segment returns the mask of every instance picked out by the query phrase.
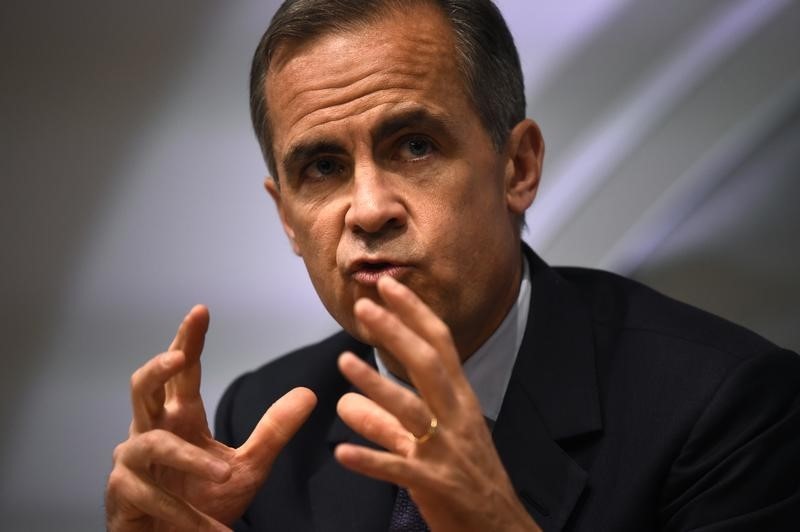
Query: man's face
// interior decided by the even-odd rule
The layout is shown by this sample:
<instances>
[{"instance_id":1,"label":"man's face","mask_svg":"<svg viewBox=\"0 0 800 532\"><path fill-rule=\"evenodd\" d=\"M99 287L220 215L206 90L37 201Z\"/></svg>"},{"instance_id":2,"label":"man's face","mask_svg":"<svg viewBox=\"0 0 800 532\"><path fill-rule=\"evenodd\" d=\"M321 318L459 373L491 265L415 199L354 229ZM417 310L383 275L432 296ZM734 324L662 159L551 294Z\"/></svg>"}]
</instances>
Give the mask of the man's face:
<instances>
[{"instance_id":1,"label":"man's face","mask_svg":"<svg viewBox=\"0 0 800 532\"><path fill-rule=\"evenodd\" d=\"M280 181L280 190L268 178L266 186L275 199L293 248L304 260L314 286L326 308L346 330L363 339L364 335L353 318L353 304L360 297L377 298L375 284L380 275L391 275L410 287L449 325L463 357L470 355L501 321L517 294L521 258L518 238L519 204L508 201L508 186L517 171L512 157L497 152L468 98L456 66L451 29L436 10L422 6L404 15L394 14L358 30L327 35L298 47L280 50L269 74L266 88L273 134L273 148Z\"/></svg>"}]
</instances>

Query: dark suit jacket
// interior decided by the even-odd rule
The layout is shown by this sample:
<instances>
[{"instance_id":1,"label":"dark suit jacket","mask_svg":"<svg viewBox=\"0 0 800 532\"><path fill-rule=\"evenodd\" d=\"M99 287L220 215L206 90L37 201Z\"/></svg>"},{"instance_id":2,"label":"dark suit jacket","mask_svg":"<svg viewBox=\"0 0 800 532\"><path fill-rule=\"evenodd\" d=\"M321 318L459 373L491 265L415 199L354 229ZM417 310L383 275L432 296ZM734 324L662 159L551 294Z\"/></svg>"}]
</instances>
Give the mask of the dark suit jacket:
<instances>
[{"instance_id":1,"label":"dark suit jacket","mask_svg":"<svg viewBox=\"0 0 800 532\"><path fill-rule=\"evenodd\" d=\"M532 299L527 328L503 405L493 431L494 441L520 498L543 530L598 531L793 531L800 530L800 358L733 324L670 299L632 281L607 273L577 268L551 269L527 249L531 263ZM244 530L298 531L386 531L396 488L343 470L332 457L332 449L341 441L361 441L335 414L335 402L352 387L339 375L335 358L346 349L372 361L371 349L342 332L315 345L300 349L234 381L221 400L216 419L217 438L233 446L241 445L270 404L293 386L306 386L317 392L319 403L312 416L280 456L238 527Z\"/></svg>"}]
</instances>

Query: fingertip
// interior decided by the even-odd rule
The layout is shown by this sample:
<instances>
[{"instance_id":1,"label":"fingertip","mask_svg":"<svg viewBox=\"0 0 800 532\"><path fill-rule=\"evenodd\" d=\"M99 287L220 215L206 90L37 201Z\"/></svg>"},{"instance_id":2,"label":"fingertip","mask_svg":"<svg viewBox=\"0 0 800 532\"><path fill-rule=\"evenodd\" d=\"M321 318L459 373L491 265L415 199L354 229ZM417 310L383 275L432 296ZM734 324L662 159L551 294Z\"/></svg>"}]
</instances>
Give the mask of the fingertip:
<instances>
[{"instance_id":1,"label":"fingertip","mask_svg":"<svg viewBox=\"0 0 800 532\"><path fill-rule=\"evenodd\" d=\"M303 419L310 415L317 403L317 396L313 391L305 387L295 387L289 391L276 401L267 411L271 410L279 404L276 411L292 412L291 416L298 416Z\"/></svg>"},{"instance_id":2,"label":"fingertip","mask_svg":"<svg viewBox=\"0 0 800 532\"><path fill-rule=\"evenodd\" d=\"M382 297L386 294L398 296L406 287L396 279L389 275L385 275L378 278L377 287L379 292Z\"/></svg>"},{"instance_id":3,"label":"fingertip","mask_svg":"<svg viewBox=\"0 0 800 532\"><path fill-rule=\"evenodd\" d=\"M336 407L337 413L340 417L347 417L349 413L349 410L358 405L362 401L364 396L354 392L347 392L338 399Z\"/></svg>"},{"instance_id":4,"label":"fingertip","mask_svg":"<svg viewBox=\"0 0 800 532\"><path fill-rule=\"evenodd\" d=\"M190 310L186 317L187 321L188 319L199 320L206 323L206 327L210 319L210 312L207 306L203 304L195 304Z\"/></svg>"},{"instance_id":5,"label":"fingertip","mask_svg":"<svg viewBox=\"0 0 800 532\"><path fill-rule=\"evenodd\" d=\"M396 279L395 279L390 275L383 275L378 278L377 284L379 289L383 288L384 289L398 283Z\"/></svg>"},{"instance_id":6,"label":"fingertip","mask_svg":"<svg viewBox=\"0 0 800 532\"><path fill-rule=\"evenodd\" d=\"M336 460L343 464L350 464L354 462L354 459L357 453L357 449L354 445L347 443L340 443L335 447L334 452L334 456Z\"/></svg>"},{"instance_id":7,"label":"fingertip","mask_svg":"<svg viewBox=\"0 0 800 532\"><path fill-rule=\"evenodd\" d=\"M353 353L349 351L343 351L339 356L337 360L337 365L339 369L342 373L346 373L347 369L349 368L360 359Z\"/></svg>"},{"instance_id":8,"label":"fingertip","mask_svg":"<svg viewBox=\"0 0 800 532\"><path fill-rule=\"evenodd\" d=\"M367 298L360 298L355 301L353 308L355 313L358 313L362 311L362 309L366 308L371 302L372 301Z\"/></svg>"},{"instance_id":9,"label":"fingertip","mask_svg":"<svg viewBox=\"0 0 800 532\"><path fill-rule=\"evenodd\" d=\"M348 392L343 395L337 400L336 407L337 414L341 415L341 411L342 405L346 405L346 404L349 399L347 399L348 395L353 392Z\"/></svg>"},{"instance_id":10,"label":"fingertip","mask_svg":"<svg viewBox=\"0 0 800 532\"><path fill-rule=\"evenodd\" d=\"M316 405L317 401L317 397L315 393L310 389L306 387L297 387L287 393L292 395L292 397L302 401L306 403L309 403L312 407Z\"/></svg>"},{"instance_id":11,"label":"fingertip","mask_svg":"<svg viewBox=\"0 0 800 532\"><path fill-rule=\"evenodd\" d=\"M368 319L376 317L380 311L381 307L371 299L367 298L359 298L354 305L354 313L358 319Z\"/></svg>"}]
</instances>

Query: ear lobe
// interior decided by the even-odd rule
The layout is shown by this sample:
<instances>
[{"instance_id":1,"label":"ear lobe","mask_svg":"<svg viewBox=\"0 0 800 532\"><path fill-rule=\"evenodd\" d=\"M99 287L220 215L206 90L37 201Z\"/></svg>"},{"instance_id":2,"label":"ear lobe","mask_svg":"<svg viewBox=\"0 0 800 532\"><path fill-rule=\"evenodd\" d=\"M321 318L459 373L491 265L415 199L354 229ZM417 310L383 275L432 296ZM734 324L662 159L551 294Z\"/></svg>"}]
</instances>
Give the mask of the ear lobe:
<instances>
[{"instance_id":1,"label":"ear lobe","mask_svg":"<svg viewBox=\"0 0 800 532\"><path fill-rule=\"evenodd\" d=\"M544 142L539 127L533 120L525 119L515 126L509 137L509 150L506 177L506 196L510 211L521 216L533 202L537 193L540 180L544 155Z\"/></svg>"},{"instance_id":2,"label":"ear lobe","mask_svg":"<svg viewBox=\"0 0 800 532\"><path fill-rule=\"evenodd\" d=\"M266 190L272 198L275 203L284 231L288 238L293 251L296 255L301 256L300 249L295 238L295 232L287 218L287 216L283 205L281 193L275 181L271 176L267 176L264 182L264 186Z\"/></svg>"}]
</instances>

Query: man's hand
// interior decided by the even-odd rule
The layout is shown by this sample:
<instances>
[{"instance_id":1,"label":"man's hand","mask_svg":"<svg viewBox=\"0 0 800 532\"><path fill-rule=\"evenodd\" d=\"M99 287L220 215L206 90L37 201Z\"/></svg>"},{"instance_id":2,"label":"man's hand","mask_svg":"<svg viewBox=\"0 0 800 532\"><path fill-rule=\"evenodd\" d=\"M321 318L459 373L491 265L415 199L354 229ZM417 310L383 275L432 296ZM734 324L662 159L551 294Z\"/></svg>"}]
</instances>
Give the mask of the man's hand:
<instances>
[{"instance_id":1,"label":"man's hand","mask_svg":"<svg viewBox=\"0 0 800 532\"><path fill-rule=\"evenodd\" d=\"M382 277L377 286L385 308L365 298L355 304L355 315L370 334L370 340L392 354L405 368L420 396L382 377L371 367L350 353L343 354L338 361L344 375L366 395L348 394L339 400L338 411L345 423L366 438L387 450L381 451L351 444L340 444L334 454L343 465L357 472L406 487L432 531L540 531L517 497L496 451L477 399L462 370L458 354L447 326L410 290L390 277ZM434 434L425 441L416 440L412 435L421 437L430 431ZM435 417L438 423L434 433L430 421Z\"/></svg>"},{"instance_id":2,"label":"man's hand","mask_svg":"<svg viewBox=\"0 0 800 532\"><path fill-rule=\"evenodd\" d=\"M315 395L307 389L297 388L287 393L269 408L244 444L236 450L213 440L200 394L200 356L209 321L208 310L196 305L184 319L168 351L153 358L135 372L130 380L133 416L128 439L115 448L113 469L110 474L106 492L107 526L111 531L156 530L229 530L225 525L240 517L265 479L276 456L307 418L316 403Z\"/></svg>"}]
</instances>

